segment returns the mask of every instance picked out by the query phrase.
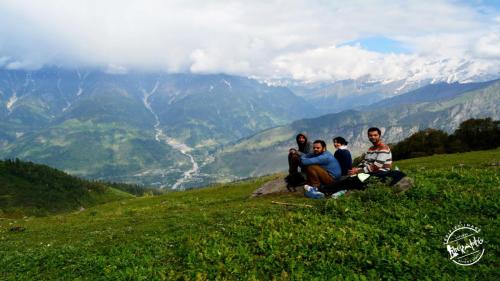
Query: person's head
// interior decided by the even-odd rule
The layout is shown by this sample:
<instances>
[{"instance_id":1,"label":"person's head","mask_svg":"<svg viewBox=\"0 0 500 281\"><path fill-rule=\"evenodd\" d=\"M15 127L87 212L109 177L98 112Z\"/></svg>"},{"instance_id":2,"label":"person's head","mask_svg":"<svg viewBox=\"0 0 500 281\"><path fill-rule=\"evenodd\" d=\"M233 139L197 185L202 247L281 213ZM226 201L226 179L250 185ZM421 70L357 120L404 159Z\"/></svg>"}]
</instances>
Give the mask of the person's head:
<instances>
[{"instance_id":1,"label":"person's head","mask_svg":"<svg viewBox=\"0 0 500 281\"><path fill-rule=\"evenodd\" d=\"M307 137L303 134L301 133L296 136L296 140L298 145L302 145L306 143L307 141Z\"/></svg>"},{"instance_id":2,"label":"person's head","mask_svg":"<svg viewBox=\"0 0 500 281\"><path fill-rule=\"evenodd\" d=\"M326 145L325 141L321 140L317 140L313 142L313 153L316 154L320 154L326 151Z\"/></svg>"},{"instance_id":3,"label":"person's head","mask_svg":"<svg viewBox=\"0 0 500 281\"><path fill-rule=\"evenodd\" d=\"M335 148L339 148L341 146L346 145L349 143L342 137L336 137L334 138L333 139L333 143Z\"/></svg>"},{"instance_id":4,"label":"person's head","mask_svg":"<svg viewBox=\"0 0 500 281\"><path fill-rule=\"evenodd\" d=\"M381 131L379 128L373 127L368 129L368 137L370 141L373 145L375 145L379 143L381 139Z\"/></svg>"}]
</instances>

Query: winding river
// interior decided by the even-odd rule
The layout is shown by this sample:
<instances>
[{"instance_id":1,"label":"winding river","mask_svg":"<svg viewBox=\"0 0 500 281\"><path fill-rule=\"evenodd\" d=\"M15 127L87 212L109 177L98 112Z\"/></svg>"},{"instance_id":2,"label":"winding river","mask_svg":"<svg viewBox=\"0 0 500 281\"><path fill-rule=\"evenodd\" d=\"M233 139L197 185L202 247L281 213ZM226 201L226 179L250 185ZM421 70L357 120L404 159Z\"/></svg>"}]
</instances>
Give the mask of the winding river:
<instances>
[{"instance_id":1,"label":"winding river","mask_svg":"<svg viewBox=\"0 0 500 281\"><path fill-rule=\"evenodd\" d=\"M167 144L184 155L188 158L191 165L191 168L183 173L182 177L178 179L175 183L171 188L176 189L181 188L183 184L192 178L199 173L199 166L190 152L192 151L192 148L185 144L173 138L168 136L161 127L160 121L158 116L152 107L150 99L156 92L159 86L158 80L151 91L147 91L143 89L143 102L146 108L152 113L155 118L155 123L154 127L155 133L155 140L159 142L163 142ZM160 187L165 187L165 184Z\"/></svg>"}]
</instances>

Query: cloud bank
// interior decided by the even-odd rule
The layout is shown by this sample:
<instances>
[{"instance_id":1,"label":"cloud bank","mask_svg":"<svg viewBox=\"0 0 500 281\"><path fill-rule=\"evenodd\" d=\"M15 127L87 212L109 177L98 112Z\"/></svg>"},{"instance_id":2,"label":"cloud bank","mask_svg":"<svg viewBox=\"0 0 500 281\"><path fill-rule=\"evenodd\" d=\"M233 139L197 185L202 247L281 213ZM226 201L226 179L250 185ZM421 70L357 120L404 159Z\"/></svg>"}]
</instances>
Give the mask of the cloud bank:
<instances>
[{"instance_id":1,"label":"cloud bank","mask_svg":"<svg viewBox=\"0 0 500 281\"><path fill-rule=\"evenodd\" d=\"M118 73L134 70L206 73L224 73L255 77L262 79L294 79L306 82L331 81L369 77L380 80L415 79L433 79L453 81L473 80L481 77L500 75L500 12L498 8L486 5L479 1L382 1L376 0L354 1L280 1L171 1L149 0L142 1L52 0L0 0L0 67L34 69L47 65L56 65L68 67L99 67ZM407 52L372 50L362 44L345 44L372 37L383 38L399 43Z\"/></svg>"}]
</instances>

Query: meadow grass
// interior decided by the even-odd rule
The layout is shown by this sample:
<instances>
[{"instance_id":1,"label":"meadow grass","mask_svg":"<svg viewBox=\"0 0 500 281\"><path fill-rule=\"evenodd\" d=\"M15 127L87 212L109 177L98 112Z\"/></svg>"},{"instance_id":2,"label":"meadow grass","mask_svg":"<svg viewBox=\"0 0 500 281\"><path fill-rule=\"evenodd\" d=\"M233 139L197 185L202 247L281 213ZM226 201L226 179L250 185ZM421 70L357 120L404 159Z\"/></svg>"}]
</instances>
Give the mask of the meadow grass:
<instances>
[{"instance_id":1,"label":"meadow grass","mask_svg":"<svg viewBox=\"0 0 500 281\"><path fill-rule=\"evenodd\" d=\"M308 199L298 194L287 193L250 199L248 195L262 184L277 177L272 176L182 192L173 192L160 196L133 198L100 205L78 212L39 218L0 219L0 280L499 280L500 256L500 202L500 178L499 173L500 149L487 151L435 156L401 161L396 164L414 179L415 186L403 194L396 194L388 187L374 183L367 190L355 192L339 199L317 200ZM451 262L443 242L448 231L460 223L469 223L481 228L480 236L485 240L485 254L479 262L471 266L461 266ZM313 205L312 208L277 205L271 201Z\"/></svg>"}]
</instances>

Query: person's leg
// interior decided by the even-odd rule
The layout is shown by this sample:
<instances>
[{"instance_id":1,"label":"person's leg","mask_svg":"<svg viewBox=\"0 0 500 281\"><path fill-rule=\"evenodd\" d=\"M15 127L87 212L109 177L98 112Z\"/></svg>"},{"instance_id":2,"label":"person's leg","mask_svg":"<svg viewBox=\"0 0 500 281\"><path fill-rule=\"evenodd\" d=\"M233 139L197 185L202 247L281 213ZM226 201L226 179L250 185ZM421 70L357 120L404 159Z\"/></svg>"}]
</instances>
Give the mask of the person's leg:
<instances>
[{"instance_id":1,"label":"person's leg","mask_svg":"<svg viewBox=\"0 0 500 281\"><path fill-rule=\"evenodd\" d=\"M290 191L296 191L295 187L299 186L304 185L305 181L304 177L302 175L299 171L300 158L299 154L295 153L289 153L288 157L289 169L289 174L285 179L285 180L287 184L287 189Z\"/></svg>"},{"instance_id":2,"label":"person's leg","mask_svg":"<svg viewBox=\"0 0 500 281\"><path fill-rule=\"evenodd\" d=\"M391 170L389 173L389 177L393 178L389 184L391 186L395 185L398 182L403 178L407 175L406 174L400 171L395 170Z\"/></svg>"},{"instance_id":3,"label":"person's leg","mask_svg":"<svg viewBox=\"0 0 500 281\"><path fill-rule=\"evenodd\" d=\"M289 174L294 174L299 173L298 168L299 168L300 160L300 156L296 153L289 153L288 157L289 169Z\"/></svg>"},{"instance_id":4,"label":"person's leg","mask_svg":"<svg viewBox=\"0 0 500 281\"><path fill-rule=\"evenodd\" d=\"M330 195L344 189L343 187L344 185L345 180L341 181L335 181L333 184L321 186L318 190L328 196L329 195Z\"/></svg>"},{"instance_id":5,"label":"person's leg","mask_svg":"<svg viewBox=\"0 0 500 281\"><path fill-rule=\"evenodd\" d=\"M306 181L308 185L316 187L320 187L323 183L323 185L328 185L333 184L334 180L328 173L327 171L322 168L318 165L313 165L305 167L307 177Z\"/></svg>"},{"instance_id":6,"label":"person's leg","mask_svg":"<svg viewBox=\"0 0 500 281\"><path fill-rule=\"evenodd\" d=\"M394 185L407 175L403 173L404 172L393 170L389 170L391 171L375 173L371 174L371 175L376 177L380 179L382 182L387 183L388 180L390 180L389 185L392 186Z\"/></svg>"},{"instance_id":7,"label":"person's leg","mask_svg":"<svg viewBox=\"0 0 500 281\"><path fill-rule=\"evenodd\" d=\"M366 188L365 184L359 180L357 176L352 177L348 176L349 177L342 177L339 181L335 181L333 184L327 185L321 188L320 191L328 195L335 193L341 190L350 190L357 189L362 190Z\"/></svg>"}]
</instances>

